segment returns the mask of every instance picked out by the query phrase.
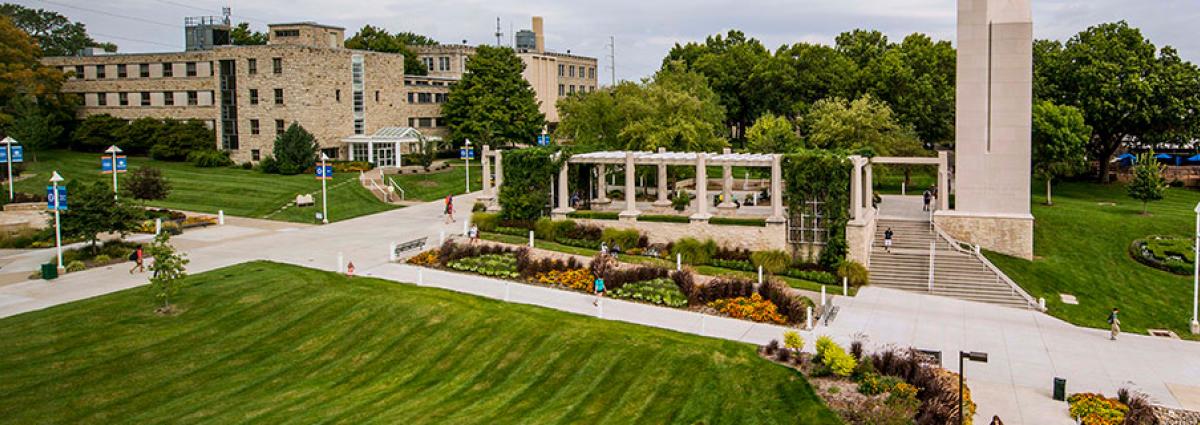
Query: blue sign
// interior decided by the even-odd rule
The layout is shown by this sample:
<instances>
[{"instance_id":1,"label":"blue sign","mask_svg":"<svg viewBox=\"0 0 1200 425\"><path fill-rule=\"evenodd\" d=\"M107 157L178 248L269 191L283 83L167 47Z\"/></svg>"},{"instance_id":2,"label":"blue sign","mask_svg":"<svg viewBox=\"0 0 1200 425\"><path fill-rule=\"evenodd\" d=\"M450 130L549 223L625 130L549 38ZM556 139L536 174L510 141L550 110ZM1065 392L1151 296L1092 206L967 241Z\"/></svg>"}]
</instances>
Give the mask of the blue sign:
<instances>
[{"instance_id":1,"label":"blue sign","mask_svg":"<svg viewBox=\"0 0 1200 425\"><path fill-rule=\"evenodd\" d=\"M58 186L57 197L58 205L58 209L63 211L67 210L67 188L64 186ZM55 209L55 201L54 186L47 186L47 207L50 211Z\"/></svg>"},{"instance_id":2,"label":"blue sign","mask_svg":"<svg viewBox=\"0 0 1200 425\"><path fill-rule=\"evenodd\" d=\"M18 145L11 146L12 154L12 162L17 163L23 162L23 147ZM4 149L0 149L0 162L8 163L8 149L6 148Z\"/></svg>"},{"instance_id":3,"label":"blue sign","mask_svg":"<svg viewBox=\"0 0 1200 425\"><path fill-rule=\"evenodd\" d=\"M551 140L549 135L545 134L541 134L543 135L538 135L537 140L537 144L540 146L545 146L549 145Z\"/></svg>"},{"instance_id":4,"label":"blue sign","mask_svg":"<svg viewBox=\"0 0 1200 425\"><path fill-rule=\"evenodd\" d=\"M110 156L101 157L101 170L102 174L111 174L113 171L113 158ZM118 156L116 159L116 168L118 173L122 173L127 171L127 160L125 156Z\"/></svg>"},{"instance_id":5,"label":"blue sign","mask_svg":"<svg viewBox=\"0 0 1200 425\"><path fill-rule=\"evenodd\" d=\"M475 159L475 154L473 149L465 147L460 148L460 159L467 160L471 160Z\"/></svg>"},{"instance_id":6,"label":"blue sign","mask_svg":"<svg viewBox=\"0 0 1200 425\"><path fill-rule=\"evenodd\" d=\"M326 166L317 165L315 173L318 179L332 179L333 173L333 165L324 165Z\"/></svg>"}]
</instances>

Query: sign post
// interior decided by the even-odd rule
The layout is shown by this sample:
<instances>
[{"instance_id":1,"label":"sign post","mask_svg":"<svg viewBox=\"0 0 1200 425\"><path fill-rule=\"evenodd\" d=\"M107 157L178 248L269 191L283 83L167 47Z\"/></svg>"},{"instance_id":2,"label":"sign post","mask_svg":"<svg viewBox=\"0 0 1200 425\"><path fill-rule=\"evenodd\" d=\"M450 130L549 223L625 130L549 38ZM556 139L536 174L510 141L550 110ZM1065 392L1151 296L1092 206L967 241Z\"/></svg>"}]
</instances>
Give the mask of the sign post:
<instances>
[{"instance_id":1,"label":"sign post","mask_svg":"<svg viewBox=\"0 0 1200 425\"><path fill-rule=\"evenodd\" d=\"M48 207L54 209L56 247L57 267L61 269L64 268L63 263L60 216L60 210L67 210L66 187L60 187L58 184L64 180L55 170L49 180L52 186L48 188Z\"/></svg>"},{"instance_id":2,"label":"sign post","mask_svg":"<svg viewBox=\"0 0 1200 425\"><path fill-rule=\"evenodd\" d=\"M331 166L327 164L328 157L322 152L320 165L317 167L316 174L317 179L321 180L322 194L322 208L321 219L324 224L328 224L327 194L326 181L332 178L333 171Z\"/></svg>"},{"instance_id":3,"label":"sign post","mask_svg":"<svg viewBox=\"0 0 1200 425\"><path fill-rule=\"evenodd\" d=\"M469 176L470 160L474 158L474 152L471 147L471 143L469 139L465 139L464 146L460 151L460 158L465 161L465 172L466 170L465 185L466 193L470 193L470 178Z\"/></svg>"},{"instance_id":4,"label":"sign post","mask_svg":"<svg viewBox=\"0 0 1200 425\"><path fill-rule=\"evenodd\" d=\"M127 161L125 156L117 156L123 151L118 147L114 145L103 151L111 156L102 158L101 167L102 174L112 174L112 183L114 198L117 199L118 187L117 174L126 172L127 168Z\"/></svg>"},{"instance_id":5,"label":"sign post","mask_svg":"<svg viewBox=\"0 0 1200 425\"><path fill-rule=\"evenodd\" d=\"M18 163L23 161L23 150L18 141L9 137L5 137L0 143L5 144L5 150L1 152L7 165L8 180L9 186L9 196L11 202L15 197L12 167L14 162Z\"/></svg>"}]
</instances>

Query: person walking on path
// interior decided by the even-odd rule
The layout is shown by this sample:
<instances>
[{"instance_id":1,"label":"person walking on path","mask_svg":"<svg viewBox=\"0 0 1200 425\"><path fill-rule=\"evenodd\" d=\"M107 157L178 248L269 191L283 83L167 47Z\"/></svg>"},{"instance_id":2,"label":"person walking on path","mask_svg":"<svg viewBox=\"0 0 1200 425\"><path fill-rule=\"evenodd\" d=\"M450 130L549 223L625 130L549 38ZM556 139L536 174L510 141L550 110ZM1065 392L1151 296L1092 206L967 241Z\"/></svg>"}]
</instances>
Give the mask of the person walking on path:
<instances>
[{"instance_id":1,"label":"person walking on path","mask_svg":"<svg viewBox=\"0 0 1200 425\"><path fill-rule=\"evenodd\" d=\"M445 223L447 224L455 222L453 215L454 213L454 208L452 195L447 195L445 199L445 208L444 212L445 216Z\"/></svg>"},{"instance_id":2,"label":"person walking on path","mask_svg":"<svg viewBox=\"0 0 1200 425\"><path fill-rule=\"evenodd\" d=\"M893 230L890 227L885 230L884 235L884 243L885 251L889 253L892 245L894 234Z\"/></svg>"},{"instance_id":3,"label":"person walking on path","mask_svg":"<svg viewBox=\"0 0 1200 425\"><path fill-rule=\"evenodd\" d=\"M1110 325L1111 332L1110 335L1110 340L1115 341L1120 332L1120 321L1118 317L1119 309L1114 307L1107 320Z\"/></svg>"},{"instance_id":4,"label":"person walking on path","mask_svg":"<svg viewBox=\"0 0 1200 425\"><path fill-rule=\"evenodd\" d=\"M593 304L594 306L598 306L598 302L603 295L605 291L605 283L603 278L597 277L594 282L594 288L595 298Z\"/></svg>"},{"instance_id":5,"label":"person walking on path","mask_svg":"<svg viewBox=\"0 0 1200 425\"><path fill-rule=\"evenodd\" d=\"M923 211L929 211L932 198L932 191L928 189L923 192Z\"/></svg>"},{"instance_id":6,"label":"person walking on path","mask_svg":"<svg viewBox=\"0 0 1200 425\"><path fill-rule=\"evenodd\" d=\"M135 263L128 272L133 275L134 270L138 270L140 273L144 273L144 253L142 245L138 245L134 251L130 255L130 260L135 262Z\"/></svg>"},{"instance_id":7,"label":"person walking on path","mask_svg":"<svg viewBox=\"0 0 1200 425\"><path fill-rule=\"evenodd\" d=\"M470 243L473 244L477 243L479 238L479 230L476 224L472 224L471 228L468 231L468 235Z\"/></svg>"}]
</instances>

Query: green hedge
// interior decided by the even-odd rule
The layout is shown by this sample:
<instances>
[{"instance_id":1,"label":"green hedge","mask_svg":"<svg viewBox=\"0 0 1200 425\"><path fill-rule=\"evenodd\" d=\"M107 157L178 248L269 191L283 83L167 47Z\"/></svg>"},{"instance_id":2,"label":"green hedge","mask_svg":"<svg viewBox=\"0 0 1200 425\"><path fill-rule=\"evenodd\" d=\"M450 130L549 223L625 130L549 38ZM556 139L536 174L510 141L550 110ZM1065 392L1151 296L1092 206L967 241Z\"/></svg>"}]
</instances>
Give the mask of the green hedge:
<instances>
[{"instance_id":1,"label":"green hedge","mask_svg":"<svg viewBox=\"0 0 1200 425\"><path fill-rule=\"evenodd\" d=\"M766 220L763 218L743 218L721 217L712 217L709 221L710 224L717 225L751 226L754 227L766 227Z\"/></svg>"},{"instance_id":2,"label":"green hedge","mask_svg":"<svg viewBox=\"0 0 1200 425\"><path fill-rule=\"evenodd\" d=\"M583 219L608 220L615 220L619 219L619 212L591 211L577 211L568 214L568 217L572 218Z\"/></svg>"},{"instance_id":3,"label":"green hedge","mask_svg":"<svg viewBox=\"0 0 1200 425\"><path fill-rule=\"evenodd\" d=\"M678 223L689 223L690 221L688 216L675 215L638 215L638 221L651 222Z\"/></svg>"}]
</instances>

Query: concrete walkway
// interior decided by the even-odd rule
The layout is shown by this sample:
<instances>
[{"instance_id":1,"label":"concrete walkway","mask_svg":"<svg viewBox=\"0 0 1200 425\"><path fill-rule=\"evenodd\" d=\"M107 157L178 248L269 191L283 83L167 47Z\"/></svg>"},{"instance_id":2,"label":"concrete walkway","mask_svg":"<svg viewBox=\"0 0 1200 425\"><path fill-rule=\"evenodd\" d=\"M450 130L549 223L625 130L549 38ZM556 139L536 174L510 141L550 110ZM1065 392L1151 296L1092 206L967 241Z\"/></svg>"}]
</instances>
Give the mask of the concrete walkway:
<instances>
[{"instance_id":1,"label":"concrete walkway","mask_svg":"<svg viewBox=\"0 0 1200 425\"><path fill-rule=\"evenodd\" d=\"M810 348L817 335L828 335L845 344L862 335L873 348L891 344L943 351L944 365L957 370L954 353L960 350L989 352L989 364L968 363L966 376L979 406L977 423L983 423L996 413L1008 424L1070 424L1065 404L1050 400L1052 378L1067 378L1068 392L1101 391L1111 395L1127 383L1146 392L1163 405L1196 409L1195 396L1200 389L1200 343L1126 334L1117 342L1108 341L1104 331L1075 327L1040 313L878 288L866 287L853 298L835 298L842 308L833 324L805 333ZM593 307L589 295L436 270L417 272L417 268L388 262L388 244L427 236L434 245L442 232L452 234L462 232L462 212L458 223L443 224L440 201L321 226L303 227L282 223L230 222L224 226L189 231L175 240L192 260L188 272L197 273L251 260L270 260L335 271L339 252L357 267L358 273L403 282L411 282L582 314L757 344L780 338L785 328L702 315L691 312L606 299L599 308ZM0 287L0 318L143 285L147 275L131 275L121 266L68 274L53 282L29 281ZM471 204L476 194L455 198L460 210Z\"/></svg>"}]
</instances>

